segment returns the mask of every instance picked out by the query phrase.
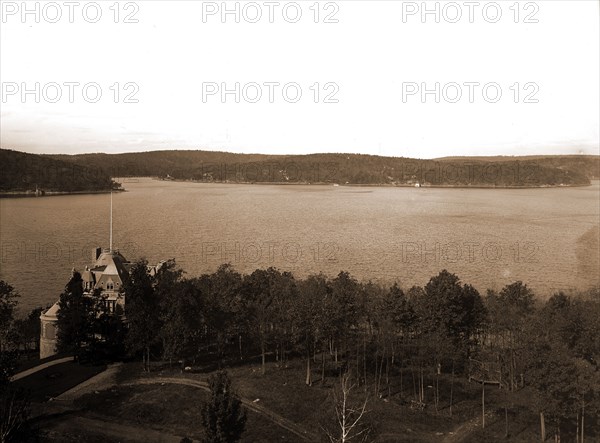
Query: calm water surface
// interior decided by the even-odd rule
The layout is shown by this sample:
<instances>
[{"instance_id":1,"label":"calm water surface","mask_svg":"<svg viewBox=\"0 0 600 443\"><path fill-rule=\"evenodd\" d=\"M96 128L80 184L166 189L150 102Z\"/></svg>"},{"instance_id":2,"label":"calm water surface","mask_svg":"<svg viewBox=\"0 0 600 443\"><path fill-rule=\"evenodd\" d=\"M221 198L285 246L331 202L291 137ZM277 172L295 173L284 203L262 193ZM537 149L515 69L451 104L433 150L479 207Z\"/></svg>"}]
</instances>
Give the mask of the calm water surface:
<instances>
[{"instance_id":1,"label":"calm water surface","mask_svg":"<svg viewBox=\"0 0 600 443\"><path fill-rule=\"evenodd\" d=\"M153 263L172 257L192 276L214 271L221 263L230 262L240 271L249 272L260 267L274 266L301 276L321 272L332 275L346 269L359 279L387 282L397 281L404 287L424 284L444 267L483 291L488 288L498 289L514 280L523 280L542 296L560 289L586 288L599 284L600 183L595 181L591 187L517 190L305 186L198 184L135 179L123 181L127 192L114 195L114 245L131 261L143 256ZM0 200L0 230L2 250L0 277L19 289L23 310L56 301L73 268L82 269L90 263L92 246L109 246L109 195L86 195Z\"/></svg>"}]
</instances>

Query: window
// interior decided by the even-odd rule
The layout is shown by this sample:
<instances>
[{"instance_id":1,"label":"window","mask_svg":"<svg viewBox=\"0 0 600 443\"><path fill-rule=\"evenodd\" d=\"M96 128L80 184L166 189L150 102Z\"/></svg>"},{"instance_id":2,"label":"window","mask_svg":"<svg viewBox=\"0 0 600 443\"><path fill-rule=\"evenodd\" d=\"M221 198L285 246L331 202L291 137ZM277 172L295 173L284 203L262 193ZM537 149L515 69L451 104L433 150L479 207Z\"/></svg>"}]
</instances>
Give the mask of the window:
<instances>
[{"instance_id":1,"label":"window","mask_svg":"<svg viewBox=\"0 0 600 443\"><path fill-rule=\"evenodd\" d=\"M45 330L44 338L48 339L50 340L55 339L55 328L54 324L48 323L47 323L43 326L45 326L44 330Z\"/></svg>"}]
</instances>

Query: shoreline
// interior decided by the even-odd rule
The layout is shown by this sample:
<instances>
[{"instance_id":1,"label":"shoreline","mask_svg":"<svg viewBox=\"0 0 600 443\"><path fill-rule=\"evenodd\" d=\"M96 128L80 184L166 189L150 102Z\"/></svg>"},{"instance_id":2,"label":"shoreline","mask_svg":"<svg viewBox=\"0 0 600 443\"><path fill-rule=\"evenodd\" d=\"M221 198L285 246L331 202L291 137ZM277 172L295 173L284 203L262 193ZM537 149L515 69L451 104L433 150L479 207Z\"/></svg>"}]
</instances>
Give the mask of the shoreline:
<instances>
[{"instance_id":1,"label":"shoreline","mask_svg":"<svg viewBox=\"0 0 600 443\"><path fill-rule=\"evenodd\" d=\"M115 189L111 190L99 190L95 191L91 190L81 191L45 191L40 195L36 195L35 191L0 191L0 198L35 198L50 197L70 195L80 195L103 194L109 194L112 192L126 192L126 189Z\"/></svg>"},{"instance_id":2,"label":"shoreline","mask_svg":"<svg viewBox=\"0 0 600 443\"><path fill-rule=\"evenodd\" d=\"M290 186L318 186L341 187L369 187L402 188L409 188L420 189L424 188L447 189L496 189L500 190L505 189L539 189L570 188L593 186L595 179L591 179L589 184L573 184L551 185L527 186L523 185L515 186L473 185L422 185L417 187L413 184L362 184L322 183L300 182L255 182L233 181L206 181L178 179L171 179L167 180L156 177L148 177L155 181L159 181L183 183L208 184L229 185L270 185L279 186L283 185Z\"/></svg>"},{"instance_id":3,"label":"shoreline","mask_svg":"<svg viewBox=\"0 0 600 443\"><path fill-rule=\"evenodd\" d=\"M349 184L320 183L300 182L261 182L207 181L176 179L165 180L158 177L135 177L138 178L148 178L154 181L201 184L228 185L295 186L347 187L395 188L432 189L478 189L501 190L528 189L553 189L587 187L593 186L593 182L599 180L593 179L587 184L568 184L556 185L522 186L466 185L422 185L418 187L412 184ZM128 192L125 188L108 190L62 191L44 191L42 195L36 195L35 191L0 191L0 199L15 198L33 198L78 195L108 194L112 192Z\"/></svg>"}]
</instances>

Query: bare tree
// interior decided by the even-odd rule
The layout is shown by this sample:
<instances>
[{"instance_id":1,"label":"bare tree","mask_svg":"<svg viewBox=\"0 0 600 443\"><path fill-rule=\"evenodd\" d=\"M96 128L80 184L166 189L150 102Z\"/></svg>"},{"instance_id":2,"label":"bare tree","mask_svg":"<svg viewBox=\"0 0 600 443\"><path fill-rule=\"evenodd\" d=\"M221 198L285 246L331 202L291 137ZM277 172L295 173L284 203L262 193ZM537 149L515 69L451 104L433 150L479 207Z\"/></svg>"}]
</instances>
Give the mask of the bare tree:
<instances>
[{"instance_id":1,"label":"bare tree","mask_svg":"<svg viewBox=\"0 0 600 443\"><path fill-rule=\"evenodd\" d=\"M20 441L24 441L30 430L27 422L29 415L29 398L23 390L10 389L8 386L0 386L0 442L4 443L8 443Z\"/></svg>"},{"instance_id":2,"label":"bare tree","mask_svg":"<svg viewBox=\"0 0 600 443\"><path fill-rule=\"evenodd\" d=\"M347 372L341 376L339 385L333 388L333 395L335 414L335 424L329 429L324 428L328 438L331 443L361 442L366 443L369 439L373 429L366 422L365 417L368 412L367 409L368 397L365 396L364 400L358 402L351 398L351 392L356 386L349 372Z\"/></svg>"}]
</instances>

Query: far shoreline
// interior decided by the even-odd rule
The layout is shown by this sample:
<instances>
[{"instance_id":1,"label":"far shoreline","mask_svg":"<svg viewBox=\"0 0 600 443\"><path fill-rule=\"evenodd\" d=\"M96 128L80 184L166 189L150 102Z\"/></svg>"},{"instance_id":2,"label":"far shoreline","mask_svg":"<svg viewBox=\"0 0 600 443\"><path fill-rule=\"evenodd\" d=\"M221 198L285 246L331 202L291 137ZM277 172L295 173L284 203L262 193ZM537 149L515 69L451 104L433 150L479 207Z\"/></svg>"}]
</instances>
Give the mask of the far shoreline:
<instances>
[{"instance_id":1,"label":"far shoreline","mask_svg":"<svg viewBox=\"0 0 600 443\"><path fill-rule=\"evenodd\" d=\"M531 189L553 189L576 188L593 186L595 181L599 183L600 179L591 179L589 184L572 184L550 185L530 186L458 185L425 185L417 186L410 184L365 184L349 183L345 184L297 182L270 182L216 181L207 181L176 179L165 179L158 177L127 177L127 179L141 179L145 178L155 181L201 184L226 185L299 186L343 187L398 188L427 189L475 189L498 190ZM21 198L32 198L51 197L75 195L84 195L107 194L114 192L129 192L124 188L109 190L59 191L44 191L42 195L38 195L33 191L0 191L0 199Z\"/></svg>"},{"instance_id":2,"label":"far shoreline","mask_svg":"<svg viewBox=\"0 0 600 443\"><path fill-rule=\"evenodd\" d=\"M233 181L207 181L179 179L166 179L158 177L137 177L140 178L148 178L157 181L184 183L205 184L232 185L268 185L279 186L283 185L290 186L317 186L340 187L371 187L394 188L410 188L419 189L426 188L445 189L495 189L499 190L506 189L538 189L571 188L592 186L595 181L600 181L600 179L590 179L590 183L584 184L565 184L555 185L523 186L465 185L432 185L428 184L417 186L413 184L368 184L348 183L344 184L340 183L323 183L301 182L255 182Z\"/></svg>"},{"instance_id":3,"label":"far shoreline","mask_svg":"<svg viewBox=\"0 0 600 443\"><path fill-rule=\"evenodd\" d=\"M36 198L51 197L73 195L81 195L104 194L109 194L112 192L126 192L126 189L115 189L111 190L98 190L68 191L43 191L43 194L39 195L36 194L35 191L0 191L0 199L9 198Z\"/></svg>"}]
</instances>

